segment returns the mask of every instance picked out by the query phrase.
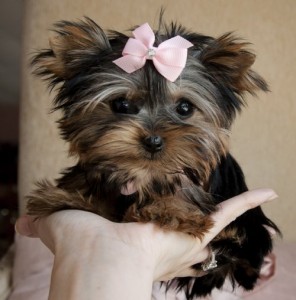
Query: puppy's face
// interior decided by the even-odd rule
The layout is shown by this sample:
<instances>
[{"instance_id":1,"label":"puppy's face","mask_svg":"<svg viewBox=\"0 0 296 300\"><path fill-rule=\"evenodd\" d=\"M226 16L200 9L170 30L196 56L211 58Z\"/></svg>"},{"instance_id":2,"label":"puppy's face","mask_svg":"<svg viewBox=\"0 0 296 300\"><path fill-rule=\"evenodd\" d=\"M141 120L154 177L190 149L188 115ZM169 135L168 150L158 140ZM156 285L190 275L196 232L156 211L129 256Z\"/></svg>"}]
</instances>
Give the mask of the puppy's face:
<instances>
[{"instance_id":1,"label":"puppy's face","mask_svg":"<svg viewBox=\"0 0 296 300\"><path fill-rule=\"evenodd\" d=\"M68 133L73 130L73 134L70 139L72 153L79 154L80 160L84 163L94 165L103 172L109 171L110 180L116 180L119 186L133 180L138 190L154 181L159 182L160 178L166 177L166 181L173 180L174 175L195 171L192 174L197 182L202 182L209 177L211 169L215 166L221 155L225 154L227 147L227 131L219 125L219 111L215 111L215 107L203 104L203 99L198 95L194 98L184 92L174 83L167 84L161 77L162 85L155 89L146 85L145 81L149 84L149 78L142 79L138 85L121 94L117 90L118 84L113 87L114 96L108 94L108 98L95 102L90 102L77 108L70 117L65 118L63 122L63 130ZM114 81L114 73L103 74L108 83ZM100 90L97 97L108 92ZM122 82L126 83L125 78L121 78Z\"/></svg>"},{"instance_id":2,"label":"puppy's face","mask_svg":"<svg viewBox=\"0 0 296 300\"><path fill-rule=\"evenodd\" d=\"M228 131L236 112L243 103L242 96L244 92L254 93L256 89L267 89L266 82L249 68L254 63L254 55L245 50L246 43L241 43L228 34L218 39L187 32L182 28L173 24L156 33L156 44L179 34L194 44L189 50L186 66L179 78L174 82L168 81L157 72L150 61L141 69L131 74L126 73L111 62L120 57L128 37L119 33L112 33L108 38L93 21L88 19L84 22L79 23L61 22L55 26L59 36L51 41L51 49L39 53L33 60L33 64L37 65L36 73L51 80L52 86L61 83L55 102L57 108L63 109L64 115L59 122L63 138L70 142L70 153L79 156L81 164L90 166L106 176L109 182L113 182L122 187L132 181L137 191L151 188L172 190L174 185L180 185L184 175L196 184L205 186L211 172L218 162L220 157L228 152Z\"/></svg>"}]
</instances>

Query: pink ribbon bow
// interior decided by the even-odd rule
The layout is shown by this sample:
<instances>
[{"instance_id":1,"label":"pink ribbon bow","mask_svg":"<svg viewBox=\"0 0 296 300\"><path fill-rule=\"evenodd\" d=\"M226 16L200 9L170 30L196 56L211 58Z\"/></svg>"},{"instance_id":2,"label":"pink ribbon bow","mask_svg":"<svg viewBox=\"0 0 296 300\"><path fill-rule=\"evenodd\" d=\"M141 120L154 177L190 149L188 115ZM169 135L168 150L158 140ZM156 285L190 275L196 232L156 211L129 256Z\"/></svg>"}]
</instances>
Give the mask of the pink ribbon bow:
<instances>
[{"instance_id":1,"label":"pink ribbon bow","mask_svg":"<svg viewBox=\"0 0 296 300\"><path fill-rule=\"evenodd\" d=\"M141 68L145 65L147 58L153 61L155 67L162 76L173 82L178 78L185 66L187 58L187 48L188 48L194 45L180 36L176 36L161 43L158 47L154 47L153 45L155 41L155 35L147 22L133 31L134 38L129 38L122 53L123 56L113 62L122 69L128 73L131 73Z\"/></svg>"}]
</instances>

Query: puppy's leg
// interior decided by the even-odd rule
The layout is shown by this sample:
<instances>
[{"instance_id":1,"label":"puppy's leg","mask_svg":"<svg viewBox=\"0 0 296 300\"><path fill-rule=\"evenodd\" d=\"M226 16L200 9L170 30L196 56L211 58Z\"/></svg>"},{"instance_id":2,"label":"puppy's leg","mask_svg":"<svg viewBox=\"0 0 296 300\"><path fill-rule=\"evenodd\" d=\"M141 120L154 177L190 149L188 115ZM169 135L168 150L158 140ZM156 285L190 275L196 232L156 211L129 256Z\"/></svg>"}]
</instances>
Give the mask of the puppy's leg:
<instances>
[{"instance_id":1,"label":"puppy's leg","mask_svg":"<svg viewBox=\"0 0 296 300\"><path fill-rule=\"evenodd\" d=\"M127 211L124 218L124 221L133 222L144 222L142 223L152 222L164 229L178 231L185 233L190 234L202 239L204 235L213 225L211 218L201 213L199 209L194 205L181 199L172 196L170 197L162 197L158 199L155 197L152 203L142 207L138 203L134 203Z\"/></svg>"},{"instance_id":2,"label":"puppy's leg","mask_svg":"<svg viewBox=\"0 0 296 300\"><path fill-rule=\"evenodd\" d=\"M71 193L67 191L57 187L50 183L46 181L39 183L37 189L30 194L27 198L27 214L32 215L38 217L43 217L48 215L54 212L65 209L79 209L96 213L98 213L98 209L93 205L91 199L85 199L79 192Z\"/></svg>"}]
</instances>

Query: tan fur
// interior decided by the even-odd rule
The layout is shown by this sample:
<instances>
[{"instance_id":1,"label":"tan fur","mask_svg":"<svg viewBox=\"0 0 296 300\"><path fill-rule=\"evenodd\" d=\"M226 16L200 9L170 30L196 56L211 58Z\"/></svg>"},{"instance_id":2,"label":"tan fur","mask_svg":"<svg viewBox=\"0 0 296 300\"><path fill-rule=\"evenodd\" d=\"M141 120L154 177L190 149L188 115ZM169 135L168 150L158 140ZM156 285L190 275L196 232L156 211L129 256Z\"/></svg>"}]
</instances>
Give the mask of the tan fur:
<instances>
[{"instance_id":1,"label":"tan fur","mask_svg":"<svg viewBox=\"0 0 296 300\"><path fill-rule=\"evenodd\" d=\"M251 68L255 61L256 56L247 49L249 43L239 40L229 33L224 35L219 38L210 46L202 57L202 62L211 68L209 70L215 71L217 76L222 80L227 78L228 83L230 83L233 89L239 94L243 94L245 91L255 95L255 91L260 89L267 90L266 84L262 77L255 73Z\"/></svg>"},{"instance_id":2,"label":"tan fur","mask_svg":"<svg viewBox=\"0 0 296 300\"><path fill-rule=\"evenodd\" d=\"M90 198L86 198L81 195L78 190L76 193L71 193L71 194L64 190L57 187L48 181L38 182L37 189L32 192L27 198L27 208L28 214L37 217L44 217L56 211L66 209L79 209L92 212L94 213L101 214L100 209L94 205L94 201Z\"/></svg>"},{"instance_id":3,"label":"tan fur","mask_svg":"<svg viewBox=\"0 0 296 300\"><path fill-rule=\"evenodd\" d=\"M213 225L213 222L209 216L205 216L198 210L196 210L196 206L178 197L178 195L175 197L162 197L159 199L155 198L153 203L142 208L137 207L137 204L133 204L128 210L124 218L124 221L131 222L143 222L145 223L152 222L158 225L165 230L171 230L178 231L196 236L197 238L202 239L203 237Z\"/></svg>"}]
</instances>

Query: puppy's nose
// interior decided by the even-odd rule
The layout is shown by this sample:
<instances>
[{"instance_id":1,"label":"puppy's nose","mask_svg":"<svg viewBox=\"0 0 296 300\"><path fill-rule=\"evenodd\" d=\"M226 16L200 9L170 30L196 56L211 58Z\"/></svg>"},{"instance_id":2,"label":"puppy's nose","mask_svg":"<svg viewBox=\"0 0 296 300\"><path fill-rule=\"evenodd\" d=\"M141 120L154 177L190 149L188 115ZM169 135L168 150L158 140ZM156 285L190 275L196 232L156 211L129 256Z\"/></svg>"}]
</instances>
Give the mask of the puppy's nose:
<instances>
[{"instance_id":1,"label":"puppy's nose","mask_svg":"<svg viewBox=\"0 0 296 300\"><path fill-rule=\"evenodd\" d=\"M158 152L162 150L163 146L163 139L159 136L149 136L145 138L144 137L143 142L144 146L146 150L152 153Z\"/></svg>"}]
</instances>

